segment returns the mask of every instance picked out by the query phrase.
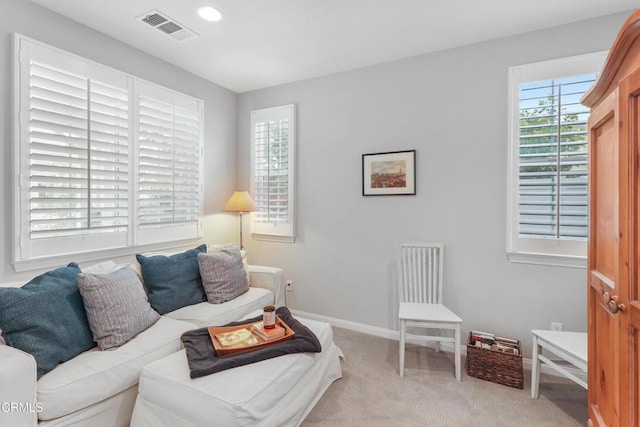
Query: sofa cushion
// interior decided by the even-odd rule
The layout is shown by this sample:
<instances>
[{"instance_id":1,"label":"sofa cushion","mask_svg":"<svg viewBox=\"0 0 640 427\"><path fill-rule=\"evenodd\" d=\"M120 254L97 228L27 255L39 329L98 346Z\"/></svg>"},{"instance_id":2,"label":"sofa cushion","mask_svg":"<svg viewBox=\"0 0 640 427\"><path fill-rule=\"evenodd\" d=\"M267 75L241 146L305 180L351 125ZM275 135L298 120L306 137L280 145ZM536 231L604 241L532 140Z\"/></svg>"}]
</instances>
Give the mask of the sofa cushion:
<instances>
[{"instance_id":1,"label":"sofa cushion","mask_svg":"<svg viewBox=\"0 0 640 427\"><path fill-rule=\"evenodd\" d=\"M39 380L37 400L42 403L43 411L37 416L42 420L49 420L63 416L101 401L137 384L142 368L151 362L178 351L181 347L180 336L185 332L194 328L194 324L161 317L155 324L125 344L111 351L101 351L95 348L91 351L87 351L60 365Z\"/></svg>"},{"instance_id":2,"label":"sofa cushion","mask_svg":"<svg viewBox=\"0 0 640 427\"><path fill-rule=\"evenodd\" d=\"M237 247L230 247L211 253L202 253L198 254L198 260L202 282L209 303L218 304L229 301L248 291L249 287L246 276L246 272L243 266L240 252Z\"/></svg>"},{"instance_id":3,"label":"sofa cushion","mask_svg":"<svg viewBox=\"0 0 640 427\"><path fill-rule=\"evenodd\" d=\"M33 355L36 360L38 369L38 378L50 371L58 365L95 346L80 293L78 289L77 276L80 270L76 263L71 263L67 266L53 270L36 277L21 288L0 288L0 328L7 344Z\"/></svg>"},{"instance_id":4,"label":"sofa cushion","mask_svg":"<svg viewBox=\"0 0 640 427\"><path fill-rule=\"evenodd\" d=\"M120 346L156 322L161 316L151 308L141 282L136 273L131 266L127 265L122 268L107 274L96 274L82 273L78 274L79 289L83 299L90 327L94 338L101 350L105 350Z\"/></svg>"},{"instance_id":5,"label":"sofa cushion","mask_svg":"<svg viewBox=\"0 0 640 427\"><path fill-rule=\"evenodd\" d=\"M221 326L233 321L237 320L257 310L262 310L265 305L272 305L274 301L273 293L267 289L250 287L247 292L230 301L220 304L211 304L206 302L185 307L166 314L165 316L175 319L188 321L200 327L211 326Z\"/></svg>"},{"instance_id":6,"label":"sofa cushion","mask_svg":"<svg viewBox=\"0 0 640 427\"><path fill-rule=\"evenodd\" d=\"M158 313L163 314L190 305L206 301L206 296L202 284L197 257L198 253L206 252L206 245L204 244L184 252L169 256L162 255L146 256L139 254L136 257L141 266L144 283L148 291L148 296L150 304Z\"/></svg>"},{"instance_id":7,"label":"sofa cushion","mask_svg":"<svg viewBox=\"0 0 640 427\"><path fill-rule=\"evenodd\" d=\"M325 354L335 355L334 363L338 369L331 379L339 378L339 367L337 355L334 351L333 336L330 324L304 319L300 319L317 337L323 349L323 353L299 353L285 355L191 380L185 351L183 350L146 366L141 377L138 399L164 409L170 416L168 423L184 425L205 425L202 421L208 417L217 425L231 426L268 425L291 425L289 424L274 424L267 421L272 414L274 407L283 403L288 406L299 404L295 394L291 396L292 389L300 388L298 394L303 394L307 388L324 391L326 380L323 373L327 374L330 369L317 371L318 363ZM322 380L316 389L313 385L318 378ZM313 380L306 377L311 373ZM314 392L311 400L319 393ZM307 408L301 407L297 409L303 411Z\"/></svg>"},{"instance_id":8,"label":"sofa cushion","mask_svg":"<svg viewBox=\"0 0 640 427\"><path fill-rule=\"evenodd\" d=\"M238 248L238 245L234 243L227 243L225 244L220 244L208 245L207 249L207 253L214 253L214 252L229 248ZM245 271L247 282L250 286L251 283L249 270L246 252L244 249L240 249L240 252L242 260L243 267Z\"/></svg>"}]
</instances>

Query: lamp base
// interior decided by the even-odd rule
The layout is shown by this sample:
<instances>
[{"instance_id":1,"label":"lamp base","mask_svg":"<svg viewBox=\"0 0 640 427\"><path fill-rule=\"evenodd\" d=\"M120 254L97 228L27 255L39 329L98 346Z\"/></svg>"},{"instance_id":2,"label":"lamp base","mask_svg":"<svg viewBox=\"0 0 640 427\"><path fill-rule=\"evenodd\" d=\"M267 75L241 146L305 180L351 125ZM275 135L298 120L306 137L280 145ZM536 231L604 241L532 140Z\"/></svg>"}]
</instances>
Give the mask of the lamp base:
<instances>
[{"instance_id":1,"label":"lamp base","mask_svg":"<svg viewBox=\"0 0 640 427\"><path fill-rule=\"evenodd\" d=\"M240 250L243 250L243 213L241 212L239 212L240 224Z\"/></svg>"}]
</instances>

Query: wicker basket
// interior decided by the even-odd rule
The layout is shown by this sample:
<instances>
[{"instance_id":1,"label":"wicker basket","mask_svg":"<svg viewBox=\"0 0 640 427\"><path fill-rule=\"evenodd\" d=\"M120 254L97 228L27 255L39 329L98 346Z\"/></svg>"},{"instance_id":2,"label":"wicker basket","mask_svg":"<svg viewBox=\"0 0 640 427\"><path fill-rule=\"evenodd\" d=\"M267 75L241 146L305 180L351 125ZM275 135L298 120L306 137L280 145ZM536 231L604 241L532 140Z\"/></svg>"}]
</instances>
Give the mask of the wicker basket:
<instances>
[{"instance_id":1,"label":"wicker basket","mask_svg":"<svg viewBox=\"0 0 640 427\"><path fill-rule=\"evenodd\" d=\"M520 341L518 341L519 355L510 354L494 350L476 347L470 344L471 340L471 335L470 333L467 342L466 372L470 376L512 387L522 389L524 376L523 371L523 361Z\"/></svg>"}]
</instances>

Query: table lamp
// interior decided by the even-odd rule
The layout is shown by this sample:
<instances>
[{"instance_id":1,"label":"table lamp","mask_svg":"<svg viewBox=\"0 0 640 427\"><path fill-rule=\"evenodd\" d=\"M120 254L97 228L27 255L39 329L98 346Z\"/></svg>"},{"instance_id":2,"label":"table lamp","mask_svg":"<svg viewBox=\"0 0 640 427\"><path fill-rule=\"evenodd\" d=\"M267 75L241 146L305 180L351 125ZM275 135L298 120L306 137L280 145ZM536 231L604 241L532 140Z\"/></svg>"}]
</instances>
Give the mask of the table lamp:
<instances>
[{"instance_id":1,"label":"table lamp","mask_svg":"<svg viewBox=\"0 0 640 427\"><path fill-rule=\"evenodd\" d=\"M236 191L231 197L225 205L222 211L231 212L235 212L239 213L240 219L240 249L243 249L242 224L242 214L245 212L250 212L258 210L257 206L253 199L247 191Z\"/></svg>"}]
</instances>

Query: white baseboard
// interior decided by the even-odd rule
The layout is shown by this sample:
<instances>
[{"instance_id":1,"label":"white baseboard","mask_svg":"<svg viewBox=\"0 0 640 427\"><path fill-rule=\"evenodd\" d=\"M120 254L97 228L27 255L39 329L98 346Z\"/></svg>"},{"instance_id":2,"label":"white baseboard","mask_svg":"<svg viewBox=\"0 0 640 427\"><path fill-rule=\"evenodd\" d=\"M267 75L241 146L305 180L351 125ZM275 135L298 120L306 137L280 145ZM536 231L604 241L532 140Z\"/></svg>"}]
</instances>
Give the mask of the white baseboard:
<instances>
[{"instance_id":1,"label":"white baseboard","mask_svg":"<svg viewBox=\"0 0 640 427\"><path fill-rule=\"evenodd\" d=\"M362 333L389 339L399 341L399 331L374 326L313 313L292 309L291 312L297 316L325 322L333 326ZM564 377L554 369L544 364L541 367L541 372L547 374L560 377ZM586 375L581 370L567 366L566 370L586 381ZM413 344L422 344L433 348L433 343L428 343L414 338L409 334L406 341ZM449 343L441 343L441 350L448 352L454 352L454 345ZM532 360L523 356L523 366L525 370L531 370ZM467 345L461 345L461 354L466 356Z\"/></svg>"}]
</instances>

